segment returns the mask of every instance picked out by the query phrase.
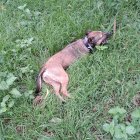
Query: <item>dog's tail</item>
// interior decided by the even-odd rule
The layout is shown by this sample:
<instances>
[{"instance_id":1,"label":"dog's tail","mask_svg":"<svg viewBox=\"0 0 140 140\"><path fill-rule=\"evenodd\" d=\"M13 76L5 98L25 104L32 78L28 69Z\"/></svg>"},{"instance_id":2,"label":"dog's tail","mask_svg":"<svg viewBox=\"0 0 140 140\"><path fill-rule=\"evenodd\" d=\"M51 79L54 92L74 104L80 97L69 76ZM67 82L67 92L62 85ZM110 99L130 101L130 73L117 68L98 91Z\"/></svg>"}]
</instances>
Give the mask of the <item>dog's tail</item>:
<instances>
[{"instance_id":1,"label":"dog's tail","mask_svg":"<svg viewBox=\"0 0 140 140\"><path fill-rule=\"evenodd\" d=\"M43 66L37 78L36 84L35 97L38 96L39 96L40 92L41 92L42 82L42 76L45 70L45 66L44 68Z\"/></svg>"}]
</instances>

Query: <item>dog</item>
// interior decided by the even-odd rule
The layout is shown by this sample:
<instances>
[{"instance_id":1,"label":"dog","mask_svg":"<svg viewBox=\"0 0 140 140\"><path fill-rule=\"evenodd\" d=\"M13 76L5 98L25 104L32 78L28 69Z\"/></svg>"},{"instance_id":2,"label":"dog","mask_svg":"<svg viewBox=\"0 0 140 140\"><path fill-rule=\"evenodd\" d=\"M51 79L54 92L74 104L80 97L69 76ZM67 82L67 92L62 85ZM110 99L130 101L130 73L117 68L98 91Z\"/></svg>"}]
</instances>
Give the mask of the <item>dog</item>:
<instances>
[{"instance_id":1,"label":"dog","mask_svg":"<svg viewBox=\"0 0 140 140\"><path fill-rule=\"evenodd\" d=\"M59 94L61 93L63 96L71 98L69 97L71 97L67 90L69 79L67 72L65 70L80 57L85 55L88 54L93 51L94 47L97 45L105 45L112 34L113 33L107 33L100 31L88 31L83 39L76 40L76 41L71 43L68 45L63 49L48 59L48 60L43 66L38 76L37 81L37 87L36 87L34 103L37 104L43 100L43 98L40 94L41 90L42 80L47 84L53 87L55 95L62 101L65 101L63 97Z\"/></svg>"}]
</instances>

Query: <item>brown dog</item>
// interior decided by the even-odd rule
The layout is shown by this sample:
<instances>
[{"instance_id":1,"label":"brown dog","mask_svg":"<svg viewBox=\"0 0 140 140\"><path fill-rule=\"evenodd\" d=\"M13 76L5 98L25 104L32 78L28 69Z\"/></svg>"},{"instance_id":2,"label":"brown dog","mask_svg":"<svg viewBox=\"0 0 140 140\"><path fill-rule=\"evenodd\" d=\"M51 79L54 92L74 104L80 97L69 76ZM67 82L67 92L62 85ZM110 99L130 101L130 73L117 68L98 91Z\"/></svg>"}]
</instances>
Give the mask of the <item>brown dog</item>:
<instances>
[{"instance_id":1,"label":"brown dog","mask_svg":"<svg viewBox=\"0 0 140 140\"><path fill-rule=\"evenodd\" d=\"M41 91L41 78L47 84L52 86L56 95L63 101L65 101L61 95L60 94L61 92L64 96L69 97L71 97L70 96L67 90L68 83L69 79L68 75L65 70L68 66L72 64L75 60L82 56L87 54L92 51L96 44L97 45L103 45L107 43L107 39L111 36L111 33L106 33L99 31L91 31L87 33L84 39L80 39L68 45L62 50L51 57L49 59L44 65L41 70L38 76L37 80L36 97L34 101L35 104L39 103L42 99L42 95L41 97L39 94Z\"/></svg>"}]
</instances>

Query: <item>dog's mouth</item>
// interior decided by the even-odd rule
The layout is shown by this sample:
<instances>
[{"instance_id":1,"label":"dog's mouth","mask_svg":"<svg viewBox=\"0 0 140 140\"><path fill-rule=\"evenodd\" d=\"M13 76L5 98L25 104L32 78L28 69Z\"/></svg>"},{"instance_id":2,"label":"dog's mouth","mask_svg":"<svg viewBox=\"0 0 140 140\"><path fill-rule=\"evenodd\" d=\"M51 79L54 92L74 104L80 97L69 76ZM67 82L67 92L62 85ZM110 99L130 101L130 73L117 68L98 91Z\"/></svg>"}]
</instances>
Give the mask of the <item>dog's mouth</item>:
<instances>
[{"instance_id":1,"label":"dog's mouth","mask_svg":"<svg viewBox=\"0 0 140 140\"><path fill-rule=\"evenodd\" d=\"M106 39L102 41L100 45L104 45L108 44L108 40Z\"/></svg>"},{"instance_id":2,"label":"dog's mouth","mask_svg":"<svg viewBox=\"0 0 140 140\"><path fill-rule=\"evenodd\" d=\"M108 40L112 35L112 33L104 33L103 37L99 40L100 41L96 43L99 45L104 45L108 44Z\"/></svg>"}]
</instances>

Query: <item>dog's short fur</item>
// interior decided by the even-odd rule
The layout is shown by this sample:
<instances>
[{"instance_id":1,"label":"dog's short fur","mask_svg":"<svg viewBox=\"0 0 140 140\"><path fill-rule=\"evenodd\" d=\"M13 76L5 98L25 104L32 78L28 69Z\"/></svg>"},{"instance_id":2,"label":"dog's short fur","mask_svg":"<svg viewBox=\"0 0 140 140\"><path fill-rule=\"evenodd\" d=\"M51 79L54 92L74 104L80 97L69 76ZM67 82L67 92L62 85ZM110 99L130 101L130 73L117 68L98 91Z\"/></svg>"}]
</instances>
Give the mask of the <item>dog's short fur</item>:
<instances>
[{"instance_id":1,"label":"dog's short fur","mask_svg":"<svg viewBox=\"0 0 140 140\"><path fill-rule=\"evenodd\" d=\"M61 93L65 96L67 97L71 97L70 96L67 90L68 83L69 79L68 75L65 70L69 65L70 65L77 59L84 55L88 54L95 46L96 45L102 45L106 44L107 40L110 36L111 35L110 33L106 33L99 31L88 31L84 39L80 39L68 45L62 50L57 53L51 57L49 59L44 65L41 70L38 76L37 80L36 97L34 101L36 103L41 102L39 101L43 99L42 98L39 94L41 91L41 84L42 79L47 84L52 86L56 95L63 101L64 101L63 97L59 94Z\"/></svg>"}]
</instances>

